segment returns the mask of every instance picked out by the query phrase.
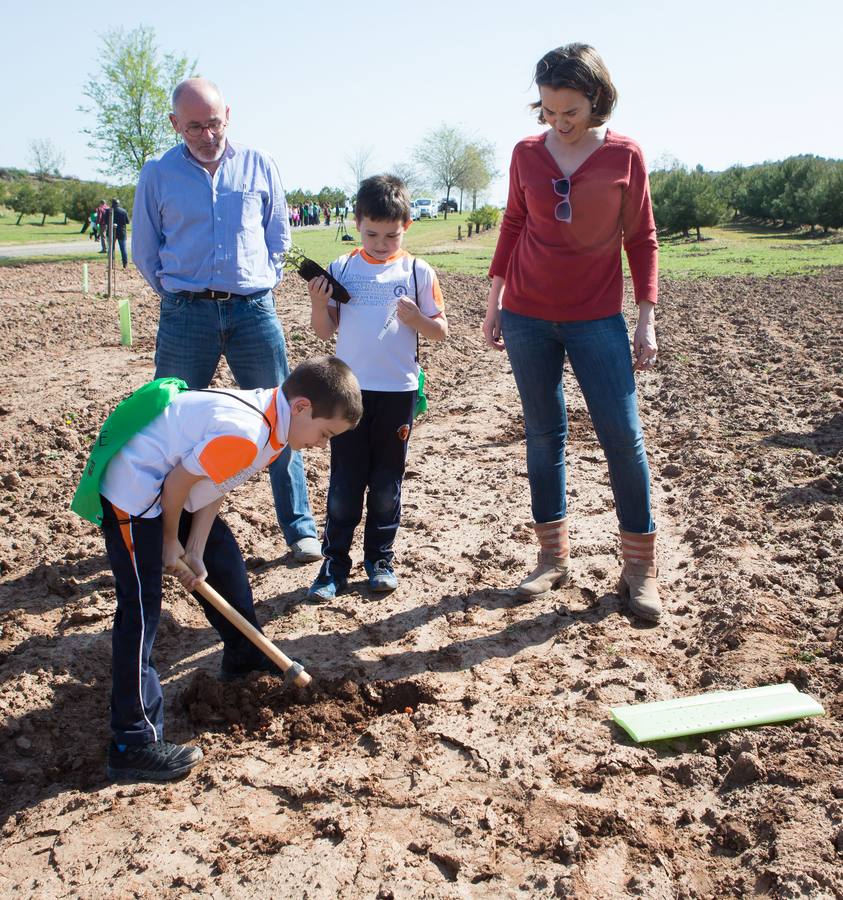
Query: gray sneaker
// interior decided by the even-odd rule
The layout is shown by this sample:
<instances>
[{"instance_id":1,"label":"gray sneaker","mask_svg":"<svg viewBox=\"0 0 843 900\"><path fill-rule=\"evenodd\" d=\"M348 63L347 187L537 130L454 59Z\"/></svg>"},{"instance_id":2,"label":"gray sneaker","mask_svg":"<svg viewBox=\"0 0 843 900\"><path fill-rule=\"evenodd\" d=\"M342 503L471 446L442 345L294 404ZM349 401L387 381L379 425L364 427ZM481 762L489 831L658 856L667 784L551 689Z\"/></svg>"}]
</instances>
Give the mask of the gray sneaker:
<instances>
[{"instance_id":1,"label":"gray sneaker","mask_svg":"<svg viewBox=\"0 0 843 900\"><path fill-rule=\"evenodd\" d=\"M291 546L294 561L301 563L315 562L322 560L321 544L315 537L304 537L294 542Z\"/></svg>"},{"instance_id":2,"label":"gray sneaker","mask_svg":"<svg viewBox=\"0 0 843 900\"><path fill-rule=\"evenodd\" d=\"M125 747L122 753L112 740L109 746L107 757L107 775L113 780L151 781L156 782L172 780L183 776L203 759L201 748L176 744L163 740L142 745Z\"/></svg>"}]
</instances>

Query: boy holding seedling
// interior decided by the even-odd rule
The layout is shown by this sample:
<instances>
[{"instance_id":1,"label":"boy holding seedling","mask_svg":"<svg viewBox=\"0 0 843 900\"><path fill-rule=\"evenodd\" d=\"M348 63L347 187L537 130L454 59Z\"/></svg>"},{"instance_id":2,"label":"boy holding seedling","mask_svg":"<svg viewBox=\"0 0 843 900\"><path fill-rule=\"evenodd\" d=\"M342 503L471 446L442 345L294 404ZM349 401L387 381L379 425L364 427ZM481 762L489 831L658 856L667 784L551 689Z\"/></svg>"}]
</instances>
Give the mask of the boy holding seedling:
<instances>
[{"instance_id":1,"label":"boy holding seedling","mask_svg":"<svg viewBox=\"0 0 843 900\"><path fill-rule=\"evenodd\" d=\"M418 335L437 341L446 338L448 327L437 277L431 266L402 249L403 236L411 224L410 199L406 186L395 176L383 175L364 179L356 196L355 219L363 247L339 258L329 266L329 274L348 290L351 300L341 305L332 299L333 289L324 275L307 282L312 304L311 325L323 341L337 333L336 353L353 370L362 388L363 416L357 428L331 439L331 468L323 546L324 563L307 596L316 600L329 600L345 589L351 566L350 551L354 530L362 516L364 495L368 489L367 512L364 536L364 564L371 591L388 592L397 588L392 549L400 521L402 480L419 388Z\"/></svg>"},{"instance_id":2,"label":"boy holding seedling","mask_svg":"<svg viewBox=\"0 0 843 900\"><path fill-rule=\"evenodd\" d=\"M131 436L114 426L119 407L103 428L71 508L101 526L116 583L117 605L112 636L111 730L107 769L109 777L156 781L171 780L189 771L203 757L200 749L163 740L163 697L156 668L150 657L161 609L162 571L175 575L189 591L206 578L251 625L258 626L243 558L232 532L217 515L225 494L271 463L288 444L293 450L326 446L328 440L355 426L363 413L359 386L349 367L338 358L325 356L303 361L277 389L187 391L185 383L170 378L144 386L156 406L133 409L128 418L148 422ZM195 595L223 642L221 679L230 681L254 670L276 672L280 670L204 599ZM103 446L123 439L124 443L106 462L98 454ZM176 569L181 560L192 572Z\"/></svg>"}]
</instances>

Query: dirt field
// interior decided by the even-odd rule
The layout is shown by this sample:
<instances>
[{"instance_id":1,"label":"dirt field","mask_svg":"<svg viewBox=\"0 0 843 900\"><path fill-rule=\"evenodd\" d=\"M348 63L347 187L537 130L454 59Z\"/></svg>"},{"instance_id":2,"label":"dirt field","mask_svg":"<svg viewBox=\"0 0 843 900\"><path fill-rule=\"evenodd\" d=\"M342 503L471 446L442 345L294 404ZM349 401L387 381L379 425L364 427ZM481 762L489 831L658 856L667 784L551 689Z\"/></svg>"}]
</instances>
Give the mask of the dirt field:
<instances>
[{"instance_id":1,"label":"dirt field","mask_svg":"<svg viewBox=\"0 0 843 900\"><path fill-rule=\"evenodd\" d=\"M81 264L0 268L0 894L4 897L396 897L843 897L843 593L843 269L808 278L663 282L658 370L638 380L650 454L668 614L659 627L645 628L625 616L614 593L619 549L606 468L575 384L571 381L570 506L575 575L569 587L522 606L510 591L534 559L520 407L505 356L482 351L479 327L486 289L483 278L442 276L453 336L446 345L423 350L432 406L412 437L397 569L401 588L386 599L369 597L361 567L353 572L352 590L328 606L302 602L317 566L298 567L286 559L265 477L236 490L223 510L247 557L264 630L289 654L306 661L315 685L303 693L263 677L228 686L216 681L220 649L195 602L169 582L155 656L164 684L169 739L199 743L206 760L189 778L166 786L108 784L105 778L113 588L100 534L67 509L90 439L117 400L151 377L157 305L136 274L121 282L133 299L135 346L120 348L115 308L79 292ZM638 747L610 722L610 705L787 681L821 700L826 717ZM309 336L303 282L290 278L278 296L293 361L328 347ZM310 452L306 460L315 513L322 521L328 453Z\"/></svg>"}]
</instances>

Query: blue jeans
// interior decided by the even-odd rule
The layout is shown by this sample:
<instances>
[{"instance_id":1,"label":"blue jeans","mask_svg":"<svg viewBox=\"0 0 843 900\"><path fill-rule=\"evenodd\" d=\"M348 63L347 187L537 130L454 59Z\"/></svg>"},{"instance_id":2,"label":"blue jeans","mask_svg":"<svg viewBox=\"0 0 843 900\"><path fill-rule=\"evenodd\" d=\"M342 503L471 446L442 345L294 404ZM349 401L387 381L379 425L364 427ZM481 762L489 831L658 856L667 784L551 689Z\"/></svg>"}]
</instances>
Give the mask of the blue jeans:
<instances>
[{"instance_id":1,"label":"blue jeans","mask_svg":"<svg viewBox=\"0 0 843 900\"><path fill-rule=\"evenodd\" d=\"M192 390L209 387L221 357L225 356L239 387L243 389L269 388L281 385L289 373L283 330L276 314L272 291L263 291L244 298L220 301L208 300L192 300L176 294L164 293L161 298L159 326L155 351L156 378L170 376L182 378ZM309 504L306 480L301 455L287 447L269 469L270 479L278 522L288 546L305 537L316 537L317 532Z\"/></svg>"},{"instance_id":2,"label":"blue jeans","mask_svg":"<svg viewBox=\"0 0 843 900\"><path fill-rule=\"evenodd\" d=\"M562 376L566 353L581 389L599 441L606 456L618 519L622 530L648 534L656 529L651 515L649 469L638 411L626 321L621 314L593 321L552 322L503 310L501 322L504 340L523 408L527 447L527 464L534 521L551 522L567 516L565 455L568 427Z\"/></svg>"}]
</instances>

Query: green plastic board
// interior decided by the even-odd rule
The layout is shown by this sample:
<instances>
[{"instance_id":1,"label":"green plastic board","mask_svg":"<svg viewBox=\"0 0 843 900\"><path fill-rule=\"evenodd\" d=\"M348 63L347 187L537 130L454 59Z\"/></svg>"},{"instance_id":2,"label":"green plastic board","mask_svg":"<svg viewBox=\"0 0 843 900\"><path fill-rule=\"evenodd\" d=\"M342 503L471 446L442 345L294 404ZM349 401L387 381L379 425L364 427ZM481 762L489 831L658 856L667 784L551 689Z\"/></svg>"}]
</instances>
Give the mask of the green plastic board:
<instances>
[{"instance_id":1,"label":"green plastic board","mask_svg":"<svg viewBox=\"0 0 843 900\"><path fill-rule=\"evenodd\" d=\"M810 696L800 693L792 683L739 690L714 692L684 698L611 708L612 717L637 742L677 737L727 729L779 722L824 714L824 708Z\"/></svg>"}]
</instances>

